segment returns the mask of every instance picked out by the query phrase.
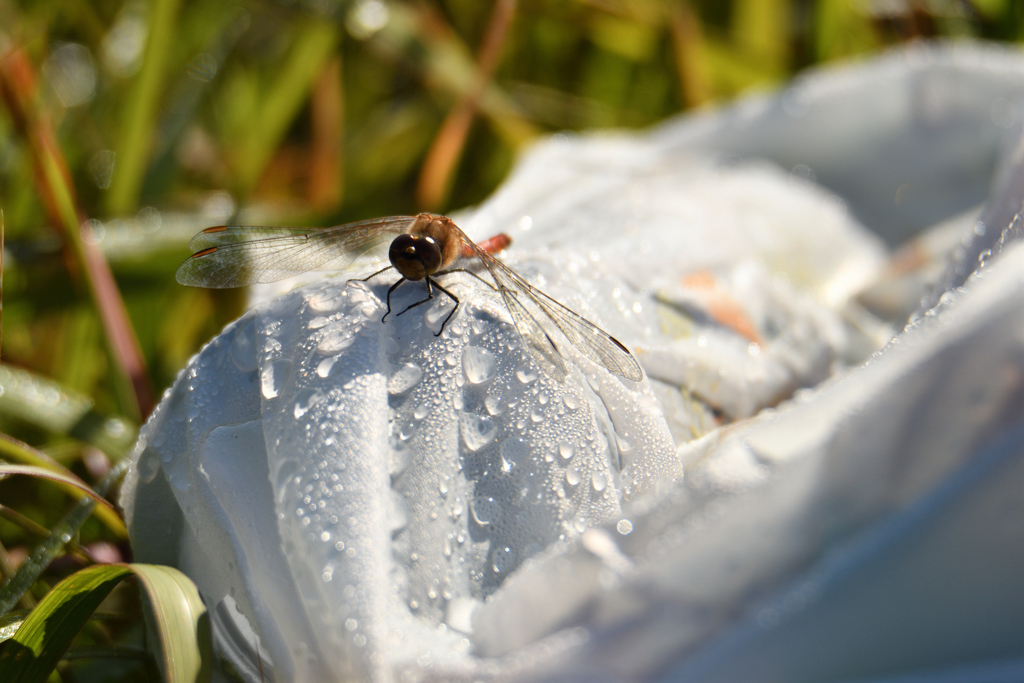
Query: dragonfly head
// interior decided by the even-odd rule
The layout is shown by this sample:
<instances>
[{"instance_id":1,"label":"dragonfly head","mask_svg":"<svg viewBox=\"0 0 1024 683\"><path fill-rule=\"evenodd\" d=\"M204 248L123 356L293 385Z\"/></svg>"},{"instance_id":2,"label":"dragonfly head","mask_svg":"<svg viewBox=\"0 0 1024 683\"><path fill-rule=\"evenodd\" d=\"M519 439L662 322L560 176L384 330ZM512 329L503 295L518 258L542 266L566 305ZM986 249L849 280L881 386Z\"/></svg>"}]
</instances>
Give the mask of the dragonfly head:
<instances>
[{"instance_id":1,"label":"dragonfly head","mask_svg":"<svg viewBox=\"0 0 1024 683\"><path fill-rule=\"evenodd\" d=\"M419 237L407 234L403 234L395 238L391 244L389 251L389 260L399 273L408 280L417 281L438 271L442 265L442 256L440 246L432 237Z\"/></svg>"}]
</instances>

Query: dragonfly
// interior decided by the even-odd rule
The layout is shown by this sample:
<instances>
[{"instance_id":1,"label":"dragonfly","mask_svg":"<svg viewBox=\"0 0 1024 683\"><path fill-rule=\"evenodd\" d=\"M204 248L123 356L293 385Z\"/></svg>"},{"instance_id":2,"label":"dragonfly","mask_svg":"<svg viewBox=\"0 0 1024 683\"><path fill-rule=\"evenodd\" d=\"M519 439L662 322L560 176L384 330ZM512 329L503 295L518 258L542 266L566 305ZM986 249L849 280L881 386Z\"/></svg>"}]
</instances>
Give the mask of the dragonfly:
<instances>
[{"instance_id":1,"label":"dragonfly","mask_svg":"<svg viewBox=\"0 0 1024 683\"><path fill-rule=\"evenodd\" d=\"M391 239L388 255L391 265L361 279L365 281L394 268L402 277L388 289L386 318L391 312L391 295L404 281L425 281L428 296L404 309L397 316L433 299L435 289L450 297L456 304L435 335L439 336L459 305L459 299L437 282L439 276L461 271L475 276L500 294L526 349L553 377L564 378L566 371L563 357L550 333L552 325L585 356L623 378L638 382L644 377L638 361L622 343L602 329L533 286L491 253L506 248L511 239L502 234L476 245L449 217L423 212L415 216L393 216L371 219L325 228L222 226L207 228L193 237L189 244L194 252L177 270L176 280L183 285L210 288L231 288L273 282L313 270L343 270L359 260L375 257L384 243ZM481 263L493 281L493 286L467 267L452 267Z\"/></svg>"}]
</instances>

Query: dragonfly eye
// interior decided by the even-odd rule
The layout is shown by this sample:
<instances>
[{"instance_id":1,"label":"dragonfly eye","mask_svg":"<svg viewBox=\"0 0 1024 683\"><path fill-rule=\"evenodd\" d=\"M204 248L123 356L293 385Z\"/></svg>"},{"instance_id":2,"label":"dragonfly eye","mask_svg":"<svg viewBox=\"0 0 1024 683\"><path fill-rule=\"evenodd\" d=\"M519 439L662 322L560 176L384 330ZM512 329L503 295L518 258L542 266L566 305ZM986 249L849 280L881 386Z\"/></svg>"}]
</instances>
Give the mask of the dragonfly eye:
<instances>
[{"instance_id":1,"label":"dragonfly eye","mask_svg":"<svg viewBox=\"0 0 1024 683\"><path fill-rule=\"evenodd\" d=\"M404 234L398 236L391 244L389 251L389 259L394 267L406 278L410 280L421 280L426 276L434 273L440 268L442 259L440 250L437 244L433 239Z\"/></svg>"}]
</instances>

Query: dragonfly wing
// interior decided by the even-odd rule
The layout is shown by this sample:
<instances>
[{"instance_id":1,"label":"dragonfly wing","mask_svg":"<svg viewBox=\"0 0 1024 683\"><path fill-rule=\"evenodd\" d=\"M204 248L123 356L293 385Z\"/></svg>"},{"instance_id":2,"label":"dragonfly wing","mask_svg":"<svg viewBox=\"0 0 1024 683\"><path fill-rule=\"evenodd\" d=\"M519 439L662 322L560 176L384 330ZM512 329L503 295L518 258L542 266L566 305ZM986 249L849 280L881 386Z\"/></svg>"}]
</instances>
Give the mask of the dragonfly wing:
<instances>
[{"instance_id":1,"label":"dragonfly wing","mask_svg":"<svg viewBox=\"0 0 1024 683\"><path fill-rule=\"evenodd\" d=\"M605 331L543 293L531 288L526 294L582 353L613 373L633 381L642 381L643 374L639 364L625 346Z\"/></svg>"},{"instance_id":2,"label":"dragonfly wing","mask_svg":"<svg viewBox=\"0 0 1024 683\"><path fill-rule=\"evenodd\" d=\"M571 343L585 355L613 373L633 381L642 381L643 374L639 364L629 351L617 340L604 330L532 286L500 261L478 247L463 234L464 242L468 243L487 268L504 297L507 304L514 299L519 309L525 310L523 305L514 294L510 296L505 294L505 290L524 295L560 330ZM532 350L536 350L529 340L523 339ZM509 305L512 316L516 318L513 306ZM536 319L530 316L536 326Z\"/></svg>"},{"instance_id":3,"label":"dragonfly wing","mask_svg":"<svg viewBox=\"0 0 1024 683\"><path fill-rule=\"evenodd\" d=\"M192 251L196 252L213 247L218 247L236 243L284 237L293 237L305 235L312 232L311 228L247 226L218 226L205 229L191 238L189 246Z\"/></svg>"},{"instance_id":4,"label":"dragonfly wing","mask_svg":"<svg viewBox=\"0 0 1024 683\"><path fill-rule=\"evenodd\" d=\"M355 260L373 254L379 246L397 235L405 233L415 217L397 216L354 223L318 230L288 228L230 227L205 231L192 239L195 245L208 245L196 252L178 268L176 278L180 284L211 288L226 288L273 282L309 271L344 268Z\"/></svg>"},{"instance_id":5,"label":"dragonfly wing","mask_svg":"<svg viewBox=\"0 0 1024 683\"><path fill-rule=\"evenodd\" d=\"M531 354L535 360L548 375L558 380L562 380L566 375L565 363L553 341L543 328L522 304L518 300L516 294L503 286L499 290L512 317L515 326L524 346Z\"/></svg>"}]
</instances>

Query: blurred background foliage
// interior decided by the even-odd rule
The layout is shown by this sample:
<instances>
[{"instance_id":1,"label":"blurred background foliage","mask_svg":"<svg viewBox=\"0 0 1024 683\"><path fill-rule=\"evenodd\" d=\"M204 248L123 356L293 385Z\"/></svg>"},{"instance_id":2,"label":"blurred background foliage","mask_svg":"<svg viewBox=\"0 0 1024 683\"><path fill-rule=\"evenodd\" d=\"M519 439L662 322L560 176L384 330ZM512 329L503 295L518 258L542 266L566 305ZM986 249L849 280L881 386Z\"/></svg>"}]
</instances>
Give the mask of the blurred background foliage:
<instances>
[{"instance_id":1,"label":"blurred background foliage","mask_svg":"<svg viewBox=\"0 0 1024 683\"><path fill-rule=\"evenodd\" d=\"M254 224L331 225L373 216L458 208L480 202L500 184L520 151L537 137L557 131L645 127L681 112L719 104L752 89L777 87L798 71L820 63L869 55L906 41L938 37L1019 42L1024 36L1024 3L1012 0L171 0L0 0L0 207L5 231L0 409L0 431L40 449L2 455L11 462L43 458L94 484L125 454L156 399L199 346L240 313L244 300L240 293L187 289L174 283L174 269L188 254L187 239L201 228L229 221ZM72 504L67 492L49 483L18 476L0 482L0 572L10 575ZM117 559L129 552L117 530L93 516L82 528L66 559L45 570L55 578L96 559Z\"/></svg>"}]
</instances>

